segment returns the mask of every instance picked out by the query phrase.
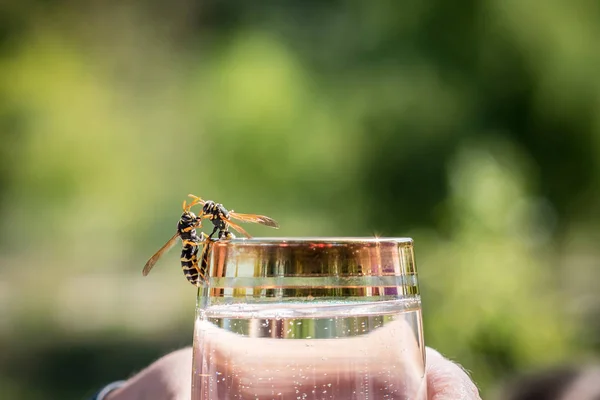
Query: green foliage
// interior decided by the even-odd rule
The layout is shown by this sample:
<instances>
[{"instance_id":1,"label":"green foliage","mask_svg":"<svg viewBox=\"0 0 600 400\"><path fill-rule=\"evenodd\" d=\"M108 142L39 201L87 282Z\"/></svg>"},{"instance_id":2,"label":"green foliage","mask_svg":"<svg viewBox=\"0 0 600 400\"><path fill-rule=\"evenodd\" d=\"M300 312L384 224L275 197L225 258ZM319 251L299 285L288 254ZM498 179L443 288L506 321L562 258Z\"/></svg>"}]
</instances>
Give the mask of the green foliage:
<instances>
[{"instance_id":1,"label":"green foliage","mask_svg":"<svg viewBox=\"0 0 600 400\"><path fill-rule=\"evenodd\" d=\"M277 235L410 236L414 238L424 309L426 343L461 363L474 377L485 395L504 377L529 368L573 360L599 351L597 320L600 302L596 293L599 219L600 85L598 38L600 8L593 2L546 2L543 7L525 2L499 0L438 2L403 1L263 2L206 1L199 9L185 1L145 7L132 4L108 7L62 2L27 2L27 6L0 6L0 35L0 339L6 352L0 362L0 386L17 399L80 398L105 380L120 379L162 352L190 343L195 291L180 275L175 253L168 254L147 279L139 274L146 259L171 236L187 193L218 200L237 211L269 214L281 223ZM44 376L63 368L73 378L69 386ZM273 235L271 229L256 226L251 231L256 236ZM119 337L119 357L105 349L115 347ZM74 357L68 347L75 342L79 351Z\"/></svg>"}]
</instances>

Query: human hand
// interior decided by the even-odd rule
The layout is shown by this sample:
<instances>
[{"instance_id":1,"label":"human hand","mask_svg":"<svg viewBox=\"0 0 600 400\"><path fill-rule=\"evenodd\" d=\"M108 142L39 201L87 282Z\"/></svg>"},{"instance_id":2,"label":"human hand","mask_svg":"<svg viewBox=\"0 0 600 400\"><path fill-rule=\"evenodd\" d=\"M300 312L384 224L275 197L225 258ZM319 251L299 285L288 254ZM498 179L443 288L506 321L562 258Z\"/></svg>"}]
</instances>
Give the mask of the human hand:
<instances>
[{"instance_id":1,"label":"human hand","mask_svg":"<svg viewBox=\"0 0 600 400\"><path fill-rule=\"evenodd\" d=\"M128 380L125 386L113 392L108 396L107 400L189 400L191 395L191 380L192 348L188 347L171 353L158 360L132 378ZM477 388L461 367L445 358L435 350L428 348L426 349L428 400L481 400Z\"/></svg>"},{"instance_id":2,"label":"human hand","mask_svg":"<svg viewBox=\"0 0 600 400\"><path fill-rule=\"evenodd\" d=\"M191 396L191 382L192 348L188 347L175 351L164 356L147 367L128 380L122 387L110 393L104 400L189 400Z\"/></svg>"}]
</instances>

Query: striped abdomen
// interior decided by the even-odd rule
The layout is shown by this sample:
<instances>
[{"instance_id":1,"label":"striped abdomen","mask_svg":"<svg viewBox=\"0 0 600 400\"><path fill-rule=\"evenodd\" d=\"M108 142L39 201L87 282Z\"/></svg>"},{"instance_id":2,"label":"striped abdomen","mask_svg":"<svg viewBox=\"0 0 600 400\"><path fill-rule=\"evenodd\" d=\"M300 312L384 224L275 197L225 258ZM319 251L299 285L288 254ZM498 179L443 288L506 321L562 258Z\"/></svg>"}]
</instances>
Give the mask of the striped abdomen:
<instances>
[{"instance_id":1,"label":"striped abdomen","mask_svg":"<svg viewBox=\"0 0 600 400\"><path fill-rule=\"evenodd\" d=\"M204 242L204 247L200 257L200 263L198 256L199 246L203 243L190 240L184 240L181 255L181 262L183 273L190 283L196 286L203 284L206 280L206 274L208 266L208 259L210 251L209 241Z\"/></svg>"}]
</instances>

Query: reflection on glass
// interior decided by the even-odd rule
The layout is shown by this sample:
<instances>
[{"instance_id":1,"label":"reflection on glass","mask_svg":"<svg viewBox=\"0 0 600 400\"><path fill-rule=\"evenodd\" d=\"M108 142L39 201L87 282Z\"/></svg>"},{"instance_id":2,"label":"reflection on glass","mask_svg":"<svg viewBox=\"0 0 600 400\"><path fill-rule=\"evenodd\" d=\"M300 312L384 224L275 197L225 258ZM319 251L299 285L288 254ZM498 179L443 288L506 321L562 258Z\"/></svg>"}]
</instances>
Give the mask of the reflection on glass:
<instances>
[{"instance_id":1,"label":"reflection on glass","mask_svg":"<svg viewBox=\"0 0 600 400\"><path fill-rule=\"evenodd\" d=\"M426 400L426 389L420 300L411 239L340 239L306 238L302 239L238 239L214 243L210 268L210 285L199 289L194 341L192 400L241 399L397 399Z\"/></svg>"}]
</instances>

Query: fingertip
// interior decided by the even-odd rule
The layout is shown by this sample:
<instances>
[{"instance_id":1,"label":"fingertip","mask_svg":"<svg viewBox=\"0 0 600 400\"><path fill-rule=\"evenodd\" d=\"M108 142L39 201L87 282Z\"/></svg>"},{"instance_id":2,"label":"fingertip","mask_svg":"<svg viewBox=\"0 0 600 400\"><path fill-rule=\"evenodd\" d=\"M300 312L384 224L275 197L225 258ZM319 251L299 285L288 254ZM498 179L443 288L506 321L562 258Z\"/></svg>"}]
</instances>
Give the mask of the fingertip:
<instances>
[{"instance_id":1,"label":"fingertip","mask_svg":"<svg viewBox=\"0 0 600 400\"><path fill-rule=\"evenodd\" d=\"M449 360L436 350L427 347L426 351L427 363L427 376L428 394L429 400L455 400L459 399L470 400L481 400L478 389L469 376L466 370L460 365Z\"/></svg>"}]
</instances>

